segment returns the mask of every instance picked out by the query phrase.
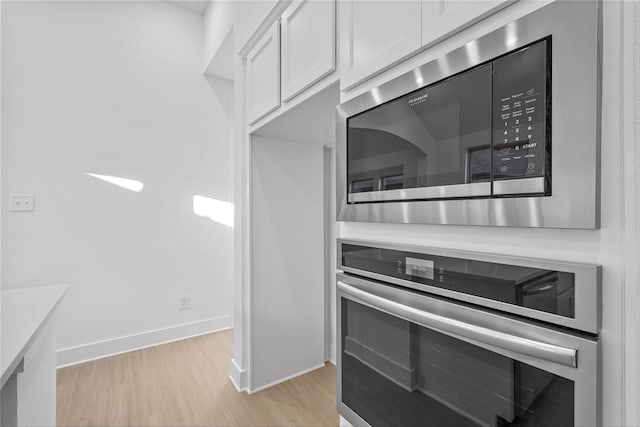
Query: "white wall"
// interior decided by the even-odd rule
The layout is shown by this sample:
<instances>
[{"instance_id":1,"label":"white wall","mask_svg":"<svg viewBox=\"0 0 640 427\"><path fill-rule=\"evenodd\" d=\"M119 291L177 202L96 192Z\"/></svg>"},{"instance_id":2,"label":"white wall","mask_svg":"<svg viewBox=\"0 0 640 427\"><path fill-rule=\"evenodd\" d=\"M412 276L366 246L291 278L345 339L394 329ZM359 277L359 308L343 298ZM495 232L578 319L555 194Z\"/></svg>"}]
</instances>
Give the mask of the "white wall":
<instances>
[{"instance_id":1,"label":"white wall","mask_svg":"<svg viewBox=\"0 0 640 427\"><path fill-rule=\"evenodd\" d=\"M229 202L232 198L229 89L215 92L202 75L203 17L164 2L2 2L2 200L8 200L9 193L33 193L36 197L35 213L5 213L2 217L2 289L69 282L70 289L59 310L59 349L59 363L68 363L231 325L233 229L193 214L192 197L197 194ZM145 183L141 193L131 192L85 175L86 171L135 179ZM178 296L190 295L190 309L178 310Z\"/></svg>"},{"instance_id":2,"label":"white wall","mask_svg":"<svg viewBox=\"0 0 640 427\"><path fill-rule=\"evenodd\" d=\"M4 206L3 201L4 197L2 197L1 189L2 185L2 134L1 129L3 128L2 111L3 98L2 91L2 53L3 39L2 35L3 31L2 16L2 11L3 7L0 1L0 289L2 286L2 264L1 260L3 251L2 250L2 226L1 228Z\"/></svg>"},{"instance_id":3,"label":"white wall","mask_svg":"<svg viewBox=\"0 0 640 427\"><path fill-rule=\"evenodd\" d=\"M256 391L323 365L325 360L324 337L325 333L324 248L324 188L323 181L324 149L318 145L285 141L252 135L252 160L251 215L252 219L251 272L251 317L249 390Z\"/></svg>"},{"instance_id":4,"label":"white wall","mask_svg":"<svg viewBox=\"0 0 640 427\"><path fill-rule=\"evenodd\" d=\"M640 262L640 189L640 2L625 2L620 12L622 48L621 77L623 97L622 114L624 145L624 172L622 176L625 187L624 191L625 255L625 293L623 310L625 327L623 337L625 348L624 361L624 395L625 425L640 425L640 349Z\"/></svg>"}]
</instances>

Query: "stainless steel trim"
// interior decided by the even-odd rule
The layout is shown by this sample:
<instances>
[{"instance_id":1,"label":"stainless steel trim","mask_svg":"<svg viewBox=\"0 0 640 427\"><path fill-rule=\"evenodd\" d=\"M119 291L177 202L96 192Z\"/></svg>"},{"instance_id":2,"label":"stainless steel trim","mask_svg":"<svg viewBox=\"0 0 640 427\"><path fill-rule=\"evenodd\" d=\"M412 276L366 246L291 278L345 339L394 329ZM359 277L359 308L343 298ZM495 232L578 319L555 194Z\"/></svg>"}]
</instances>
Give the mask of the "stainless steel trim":
<instances>
[{"instance_id":1,"label":"stainless steel trim","mask_svg":"<svg viewBox=\"0 0 640 427\"><path fill-rule=\"evenodd\" d=\"M576 366L577 350L528 339L519 336L503 333L431 313L425 312L366 292L338 280L337 285L340 290L366 303L372 307L436 331L455 337L482 343L511 352L575 368Z\"/></svg>"},{"instance_id":2,"label":"stainless steel trim","mask_svg":"<svg viewBox=\"0 0 640 427\"><path fill-rule=\"evenodd\" d=\"M350 193L348 197L350 203L357 202L385 201L400 200L423 199L466 197L491 196L491 183L487 182L475 183L441 186L414 188L391 190L357 193Z\"/></svg>"},{"instance_id":3,"label":"stainless steel trim","mask_svg":"<svg viewBox=\"0 0 640 427\"><path fill-rule=\"evenodd\" d=\"M499 195L524 194L541 194L545 192L545 177L536 177L534 178L528 178L508 180L503 180L493 181L493 195Z\"/></svg>"},{"instance_id":4,"label":"stainless steel trim","mask_svg":"<svg viewBox=\"0 0 640 427\"><path fill-rule=\"evenodd\" d=\"M597 0L575 2L558 0L388 82L337 107L336 130L336 174L337 220L344 221L473 225L494 226L594 229L600 227L600 174L601 66L601 2ZM509 198L370 203L349 203L347 191L346 150L346 118L378 105L545 37L552 34L552 140L551 169L553 173L550 196L515 197Z\"/></svg>"},{"instance_id":5,"label":"stainless steel trim","mask_svg":"<svg viewBox=\"0 0 640 427\"><path fill-rule=\"evenodd\" d=\"M337 405L338 413L349 423L354 427L368 427L371 425L368 423L354 411L341 401L340 387L338 384L338 394ZM339 382L340 372L336 370L336 375ZM344 426L341 422L339 426ZM340 382L337 383L340 384Z\"/></svg>"},{"instance_id":6,"label":"stainless steel trim","mask_svg":"<svg viewBox=\"0 0 640 427\"><path fill-rule=\"evenodd\" d=\"M338 270L422 291L492 308L570 328L598 335L602 326L601 305L602 271L599 265L566 262L492 254L420 246L348 239L337 239L336 264ZM385 249L399 250L423 254L427 254L519 266L568 272L575 274L575 318L570 318L498 301L431 286L344 266L342 262L342 244L350 244Z\"/></svg>"}]
</instances>

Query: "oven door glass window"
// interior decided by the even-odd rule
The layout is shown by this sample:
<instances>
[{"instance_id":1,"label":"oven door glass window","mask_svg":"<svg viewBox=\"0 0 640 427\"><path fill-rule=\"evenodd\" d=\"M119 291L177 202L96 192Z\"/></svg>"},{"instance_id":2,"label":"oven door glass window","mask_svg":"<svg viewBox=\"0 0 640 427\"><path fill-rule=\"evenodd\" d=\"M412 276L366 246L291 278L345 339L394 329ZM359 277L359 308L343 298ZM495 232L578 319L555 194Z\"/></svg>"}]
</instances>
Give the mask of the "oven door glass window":
<instances>
[{"instance_id":1,"label":"oven door glass window","mask_svg":"<svg viewBox=\"0 0 640 427\"><path fill-rule=\"evenodd\" d=\"M543 426L574 426L574 382L570 380L379 311L341 297L341 341L342 348L341 399L344 404L373 426Z\"/></svg>"},{"instance_id":2,"label":"oven door glass window","mask_svg":"<svg viewBox=\"0 0 640 427\"><path fill-rule=\"evenodd\" d=\"M437 187L490 181L491 167L491 139L492 71L491 64L487 64L414 92L348 119L347 146L348 193L352 194L366 192L380 192L430 187ZM388 194L403 199L422 198L421 192L402 193L397 191Z\"/></svg>"}]
</instances>

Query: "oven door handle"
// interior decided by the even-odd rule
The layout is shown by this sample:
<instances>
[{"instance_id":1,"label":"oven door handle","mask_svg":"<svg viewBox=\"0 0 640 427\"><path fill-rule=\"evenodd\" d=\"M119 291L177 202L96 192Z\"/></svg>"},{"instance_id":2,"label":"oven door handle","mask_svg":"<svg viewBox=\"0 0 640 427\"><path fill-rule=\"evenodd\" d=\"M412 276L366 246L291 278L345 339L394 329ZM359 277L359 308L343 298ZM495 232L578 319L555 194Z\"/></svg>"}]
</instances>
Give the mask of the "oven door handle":
<instances>
[{"instance_id":1,"label":"oven door handle","mask_svg":"<svg viewBox=\"0 0 640 427\"><path fill-rule=\"evenodd\" d=\"M448 335L461 338L533 358L547 361L574 368L577 368L577 350L533 340L514 335L496 331L476 325L464 322L428 312L393 301L362 290L338 280L337 285L339 290L375 308L393 315Z\"/></svg>"}]
</instances>

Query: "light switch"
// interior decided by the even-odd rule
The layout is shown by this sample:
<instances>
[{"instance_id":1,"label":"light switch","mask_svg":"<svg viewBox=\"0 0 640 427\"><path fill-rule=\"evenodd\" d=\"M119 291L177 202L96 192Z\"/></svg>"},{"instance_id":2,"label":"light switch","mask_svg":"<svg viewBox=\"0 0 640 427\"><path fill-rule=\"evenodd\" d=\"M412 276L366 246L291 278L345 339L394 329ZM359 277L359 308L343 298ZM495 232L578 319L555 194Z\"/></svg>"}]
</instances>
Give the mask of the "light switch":
<instances>
[{"instance_id":1,"label":"light switch","mask_svg":"<svg viewBox=\"0 0 640 427\"><path fill-rule=\"evenodd\" d=\"M10 194L10 211L15 212L33 212L35 209L35 199L33 194Z\"/></svg>"}]
</instances>

